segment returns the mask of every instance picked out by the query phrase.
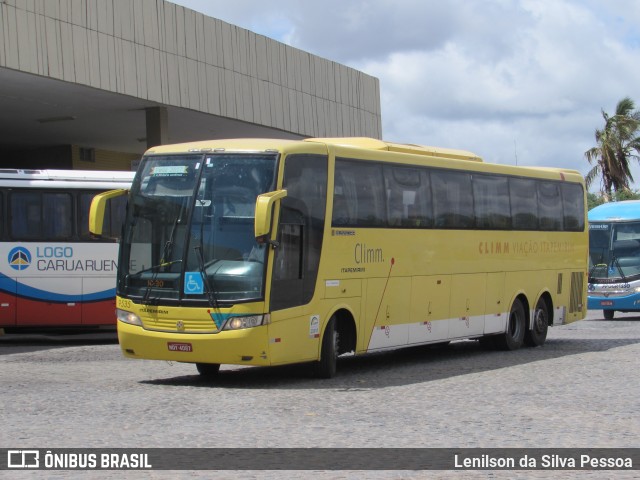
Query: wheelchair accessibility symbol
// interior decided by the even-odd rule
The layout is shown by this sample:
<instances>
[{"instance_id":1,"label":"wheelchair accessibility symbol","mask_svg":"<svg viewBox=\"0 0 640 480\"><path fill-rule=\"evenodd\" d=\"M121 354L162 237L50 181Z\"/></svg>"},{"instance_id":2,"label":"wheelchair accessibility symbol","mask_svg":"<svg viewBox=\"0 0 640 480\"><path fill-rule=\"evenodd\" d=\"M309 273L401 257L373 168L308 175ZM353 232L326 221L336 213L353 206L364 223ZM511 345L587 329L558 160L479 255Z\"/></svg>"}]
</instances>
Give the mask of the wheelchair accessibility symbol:
<instances>
[{"instance_id":1,"label":"wheelchair accessibility symbol","mask_svg":"<svg viewBox=\"0 0 640 480\"><path fill-rule=\"evenodd\" d=\"M185 272L184 291L185 294L200 294L204 293L204 285L202 276L200 272Z\"/></svg>"}]
</instances>

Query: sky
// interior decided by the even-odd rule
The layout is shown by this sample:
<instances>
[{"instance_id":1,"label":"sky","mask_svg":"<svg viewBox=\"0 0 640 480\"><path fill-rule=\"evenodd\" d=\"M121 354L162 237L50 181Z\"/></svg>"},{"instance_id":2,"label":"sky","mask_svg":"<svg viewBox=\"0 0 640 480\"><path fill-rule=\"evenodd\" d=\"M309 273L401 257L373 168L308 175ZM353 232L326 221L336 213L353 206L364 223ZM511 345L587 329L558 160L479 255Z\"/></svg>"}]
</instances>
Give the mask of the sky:
<instances>
[{"instance_id":1,"label":"sky","mask_svg":"<svg viewBox=\"0 0 640 480\"><path fill-rule=\"evenodd\" d=\"M583 153L595 145L594 131L604 125L602 110L613 115L617 102L628 95L640 107L640 3L636 0L326 0L322 1L286 0L172 0L173 2L377 77L380 82L383 140L469 150L488 162L525 166L551 166L576 169L584 175L591 168ZM634 160L632 189L640 189L640 165ZM597 191L601 186L593 184L591 191Z\"/></svg>"}]
</instances>

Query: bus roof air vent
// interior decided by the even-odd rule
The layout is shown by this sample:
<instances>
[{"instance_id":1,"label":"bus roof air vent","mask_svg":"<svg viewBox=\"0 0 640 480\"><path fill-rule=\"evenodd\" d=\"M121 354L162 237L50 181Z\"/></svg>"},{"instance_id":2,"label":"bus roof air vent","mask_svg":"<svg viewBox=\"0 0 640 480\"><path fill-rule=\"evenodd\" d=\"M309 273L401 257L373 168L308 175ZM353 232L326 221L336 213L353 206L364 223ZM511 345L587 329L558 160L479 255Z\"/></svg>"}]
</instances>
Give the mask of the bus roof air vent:
<instances>
[{"instance_id":1,"label":"bus roof air vent","mask_svg":"<svg viewBox=\"0 0 640 480\"><path fill-rule=\"evenodd\" d=\"M395 143L367 137L347 137L341 138L335 137L333 138L310 138L303 140L309 142L315 142L344 147L349 147L370 150L383 150L418 155L469 161L482 162L482 158L475 154L468 151L412 144L407 144Z\"/></svg>"}]
</instances>

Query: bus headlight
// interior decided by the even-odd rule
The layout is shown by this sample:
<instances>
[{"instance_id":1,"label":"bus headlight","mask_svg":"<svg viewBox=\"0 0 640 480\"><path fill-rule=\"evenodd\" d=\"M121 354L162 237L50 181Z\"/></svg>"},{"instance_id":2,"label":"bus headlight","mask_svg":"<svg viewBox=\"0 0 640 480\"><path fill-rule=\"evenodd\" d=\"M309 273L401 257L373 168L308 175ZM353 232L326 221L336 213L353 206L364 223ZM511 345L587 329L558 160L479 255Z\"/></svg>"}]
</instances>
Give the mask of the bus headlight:
<instances>
[{"instance_id":1,"label":"bus headlight","mask_svg":"<svg viewBox=\"0 0 640 480\"><path fill-rule=\"evenodd\" d=\"M142 326L142 323L140 317L133 313L119 309L116 309L116 314L118 320L124 323L140 326Z\"/></svg>"},{"instance_id":2,"label":"bus headlight","mask_svg":"<svg viewBox=\"0 0 640 480\"><path fill-rule=\"evenodd\" d=\"M231 318L224 324L223 330L234 330L250 328L268 324L270 320L269 313L264 315L240 316Z\"/></svg>"}]
</instances>

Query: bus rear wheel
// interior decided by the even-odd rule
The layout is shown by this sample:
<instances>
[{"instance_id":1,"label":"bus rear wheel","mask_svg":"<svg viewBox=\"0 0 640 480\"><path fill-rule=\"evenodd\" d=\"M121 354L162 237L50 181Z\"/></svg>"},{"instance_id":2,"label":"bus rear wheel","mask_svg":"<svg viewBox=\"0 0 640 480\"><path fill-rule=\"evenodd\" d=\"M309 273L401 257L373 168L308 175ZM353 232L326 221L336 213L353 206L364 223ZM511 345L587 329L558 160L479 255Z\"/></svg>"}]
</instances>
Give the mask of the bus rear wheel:
<instances>
[{"instance_id":1,"label":"bus rear wheel","mask_svg":"<svg viewBox=\"0 0 640 480\"><path fill-rule=\"evenodd\" d=\"M326 327L322 342L320 359L315 366L315 372L317 377L322 378L331 378L335 375L337 367L337 360L339 348L339 337L336 322L336 318L332 317L329 321Z\"/></svg>"},{"instance_id":2,"label":"bus rear wheel","mask_svg":"<svg viewBox=\"0 0 640 480\"><path fill-rule=\"evenodd\" d=\"M526 331L524 339L525 344L532 347L540 346L544 344L547 334L549 322L549 317L547 303L542 297L538 301L533 314L533 323L531 329Z\"/></svg>"},{"instance_id":3,"label":"bus rear wheel","mask_svg":"<svg viewBox=\"0 0 640 480\"><path fill-rule=\"evenodd\" d=\"M500 335L495 338L495 344L498 349L503 350L516 350L522 346L524 339L526 327L526 319L524 307L519 299L515 299L510 311L507 326L505 333Z\"/></svg>"},{"instance_id":4,"label":"bus rear wheel","mask_svg":"<svg viewBox=\"0 0 640 480\"><path fill-rule=\"evenodd\" d=\"M217 378L220 368L220 364L202 363L196 363L197 372L198 371L202 378L208 379Z\"/></svg>"},{"instance_id":5,"label":"bus rear wheel","mask_svg":"<svg viewBox=\"0 0 640 480\"><path fill-rule=\"evenodd\" d=\"M613 320L615 311L613 310L603 310L604 319L607 320Z\"/></svg>"}]
</instances>

